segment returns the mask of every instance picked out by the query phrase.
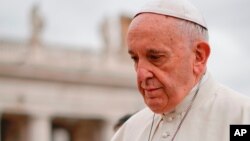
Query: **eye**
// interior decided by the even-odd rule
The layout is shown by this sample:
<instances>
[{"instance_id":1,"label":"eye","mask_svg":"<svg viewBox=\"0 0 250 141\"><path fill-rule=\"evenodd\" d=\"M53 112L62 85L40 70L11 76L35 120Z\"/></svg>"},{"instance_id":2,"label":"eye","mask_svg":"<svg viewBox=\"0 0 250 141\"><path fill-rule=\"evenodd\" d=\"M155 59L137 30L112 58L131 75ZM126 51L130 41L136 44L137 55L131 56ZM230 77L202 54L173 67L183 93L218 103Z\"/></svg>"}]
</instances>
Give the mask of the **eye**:
<instances>
[{"instance_id":1,"label":"eye","mask_svg":"<svg viewBox=\"0 0 250 141\"><path fill-rule=\"evenodd\" d=\"M162 56L160 55L149 55L148 58L153 61L155 61L159 60Z\"/></svg>"}]
</instances>

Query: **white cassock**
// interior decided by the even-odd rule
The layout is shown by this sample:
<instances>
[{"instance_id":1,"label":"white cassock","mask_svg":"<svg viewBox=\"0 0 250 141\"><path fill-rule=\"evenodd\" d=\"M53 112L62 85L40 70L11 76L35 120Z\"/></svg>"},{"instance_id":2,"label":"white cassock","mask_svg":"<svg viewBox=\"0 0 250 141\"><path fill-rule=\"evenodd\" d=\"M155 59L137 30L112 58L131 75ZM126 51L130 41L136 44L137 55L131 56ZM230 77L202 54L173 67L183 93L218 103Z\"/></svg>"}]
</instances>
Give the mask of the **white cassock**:
<instances>
[{"instance_id":1,"label":"white cassock","mask_svg":"<svg viewBox=\"0 0 250 141\"><path fill-rule=\"evenodd\" d=\"M175 141L229 141L230 134L229 129L231 124L250 124L250 97L240 94L224 86L213 80L213 78L207 73L204 80L201 84L198 94L194 101L190 110L178 131L177 130L179 124L185 114L193 96L195 92L194 88L183 102L178 105L175 110L169 113L163 114L165 115L157 114L155 115L154 120L153 127L152 122L154 113L148 108L143 109L128 120L117 132L114 136L111 141L149 141L149 135L151 129L151 134L150 141L171 141L172 137L176 133Z\"/></svg>"}]
</instances>

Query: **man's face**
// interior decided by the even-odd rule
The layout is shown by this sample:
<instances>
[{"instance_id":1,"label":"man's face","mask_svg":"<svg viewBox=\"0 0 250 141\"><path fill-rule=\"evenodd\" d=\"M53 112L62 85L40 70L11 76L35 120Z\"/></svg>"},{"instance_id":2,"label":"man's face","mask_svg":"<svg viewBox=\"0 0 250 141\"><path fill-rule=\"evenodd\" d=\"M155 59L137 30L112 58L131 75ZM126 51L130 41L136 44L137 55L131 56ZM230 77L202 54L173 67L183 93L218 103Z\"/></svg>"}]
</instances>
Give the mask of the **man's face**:
<instances>
[{"instance_id":1,"label":"man's face","mask_svg":"<svg viewBox=\"0 0 250 141\"><path fill-rule=\"evenodd\" d=\"M178 24L179 23L178 19L173 18L160 15L146 13L138 16L134 19L129 28L127 41L128 43L128 50L131 57L134 61L135 68L137 75L137 83L139 90L143 97L145 102L151 110L157 113L162 113L169 112L175 108L183 99L189 92L196 82L196 77L195 77L193 68L195 59L195 54L192 48L192 44L180 31Z\"/></svg>"}]
</instances>

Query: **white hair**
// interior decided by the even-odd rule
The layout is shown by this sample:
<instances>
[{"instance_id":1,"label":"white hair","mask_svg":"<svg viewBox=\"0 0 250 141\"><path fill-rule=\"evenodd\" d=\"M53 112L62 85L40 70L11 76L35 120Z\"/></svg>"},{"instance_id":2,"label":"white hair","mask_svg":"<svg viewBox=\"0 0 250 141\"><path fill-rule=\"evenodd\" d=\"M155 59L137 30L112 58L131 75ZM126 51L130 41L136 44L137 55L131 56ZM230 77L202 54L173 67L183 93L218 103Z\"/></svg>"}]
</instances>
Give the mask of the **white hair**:
<instances>
[{"instance_id":1,"label":"white hair","mask_svg":"<svg viewBox=\"0 0 250 141\"><path fill-rule=\"evenodd\" d=\"M186 33L186 35L192 40L190 41L200 40L204 40L208 42L209 41L208 30L200 25L197 24L189 21L184 20L180 20L180 29L182 30L179 30L184 32L182 33Z\"/></svg>"}]
</instances>

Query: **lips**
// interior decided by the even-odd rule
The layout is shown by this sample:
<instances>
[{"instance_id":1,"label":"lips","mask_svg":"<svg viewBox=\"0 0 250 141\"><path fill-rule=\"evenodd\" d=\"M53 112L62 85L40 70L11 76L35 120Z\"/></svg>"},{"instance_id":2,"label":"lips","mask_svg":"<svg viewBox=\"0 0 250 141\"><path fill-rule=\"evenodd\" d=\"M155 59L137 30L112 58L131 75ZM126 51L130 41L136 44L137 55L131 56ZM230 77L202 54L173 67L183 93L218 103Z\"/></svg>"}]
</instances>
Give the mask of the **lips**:
<instances>
[{"instance_id":1,"label":"lips","mask_svg":"<svg viewBox=\"0 0 250 141\"><path fill-rule=\"evenodd\" d=\"M162 89L160 88L146 88L148 89L144 89L144 93L147 97L154 98L152 97L157 97L159 93L158 94L158 90Z\"/></svg>"},{"instance_id":2,"label":"lips","mask_svg":"<svg viewBox=\"0 0 250 141\"><path fill-rule=\"evenodd\" d=\"M152 92L157 90L161 88L146 88L148 89L143 89L148 92Z\"/></svg>"}]
</instances>

